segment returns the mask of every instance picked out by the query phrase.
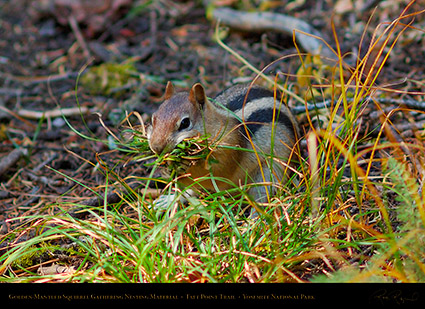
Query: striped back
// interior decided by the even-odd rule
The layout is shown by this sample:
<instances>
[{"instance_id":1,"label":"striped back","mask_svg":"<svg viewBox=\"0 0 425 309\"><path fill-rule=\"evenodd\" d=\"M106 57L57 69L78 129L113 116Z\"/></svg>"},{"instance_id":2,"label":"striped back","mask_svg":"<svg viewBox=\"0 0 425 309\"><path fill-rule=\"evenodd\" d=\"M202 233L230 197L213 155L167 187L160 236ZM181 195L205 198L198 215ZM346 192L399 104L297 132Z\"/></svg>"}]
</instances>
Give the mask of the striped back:
<instances>
[{"instance_id":1,"label":"striped back","mask_svg":"<svg viewBox=\"0 0 425 309\"><path fill-rule=\"evenodd\" d=\"M280 96L274 97L273 91L254 85L250 87L246 85L237 85L223 91L215 97L214 101L228 109L245 124L250 134L255 135L259 129L265 125L270 126L274 118L276 124L280 124L285 128L293 142L297 139L297 125L290 111L284 104L280 102ZM240 126L240 132L246 135L246 131L244 126Z\"/></svg>"}]
</instances>

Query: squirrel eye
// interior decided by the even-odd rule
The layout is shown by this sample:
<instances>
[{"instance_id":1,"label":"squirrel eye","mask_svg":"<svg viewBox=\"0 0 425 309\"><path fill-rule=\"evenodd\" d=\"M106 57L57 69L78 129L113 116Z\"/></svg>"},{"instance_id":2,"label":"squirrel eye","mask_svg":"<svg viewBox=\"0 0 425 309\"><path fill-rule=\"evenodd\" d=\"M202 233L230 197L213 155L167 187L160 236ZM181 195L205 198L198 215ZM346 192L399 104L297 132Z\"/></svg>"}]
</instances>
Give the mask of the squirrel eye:
<instances>
[{"instance_id":1,"label":"squirrel eye","mask_svg":"<svg viewBox=\"0 0 425 309\"><path fill-rule=\"evenodd\" d=\"M184 130L190 127L191 123L191 122L189 117L185 117L181 120L178 130L180 131Z\"/></svg>"}]
</instances>

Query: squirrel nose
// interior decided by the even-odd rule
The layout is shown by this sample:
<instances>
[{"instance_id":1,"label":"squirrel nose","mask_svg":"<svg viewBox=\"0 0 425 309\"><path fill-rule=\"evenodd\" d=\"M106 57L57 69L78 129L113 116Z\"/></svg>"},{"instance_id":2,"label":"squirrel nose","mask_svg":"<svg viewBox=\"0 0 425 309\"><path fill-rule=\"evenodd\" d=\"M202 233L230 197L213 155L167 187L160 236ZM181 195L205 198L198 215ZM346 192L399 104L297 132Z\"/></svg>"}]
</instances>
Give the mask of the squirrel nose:
<instances>
[{"instance_id":1,"label":"squirrel nose","mask_svg":"<svg viewBox=\"0 0 425 309\"><path fill-rule=\"evenodd\" d=\"M154 143L150 142L149 145L152 151L159 155L162 153L165 147L165 146L159 143Z\"/></svg>"},{"instance_id":2,"label":"squirrel nose","mask_svg":"<svg viewBox=\"0 0 425 309\"><path fill-rule=\"evenodd\" d=\"M156 139L152 139L152 137L149 141L149 145L152 151L159 155L166 153L171 151L173 147L169 143L161 141L156 141Z\"/></svg>"}]
</instances>

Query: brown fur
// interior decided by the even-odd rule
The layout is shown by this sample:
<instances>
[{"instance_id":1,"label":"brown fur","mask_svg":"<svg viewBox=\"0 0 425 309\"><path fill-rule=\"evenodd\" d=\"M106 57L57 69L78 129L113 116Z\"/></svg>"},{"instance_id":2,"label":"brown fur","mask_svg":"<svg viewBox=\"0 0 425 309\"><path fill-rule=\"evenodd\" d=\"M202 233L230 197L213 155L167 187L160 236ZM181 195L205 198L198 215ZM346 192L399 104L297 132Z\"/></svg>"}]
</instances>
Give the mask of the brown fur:
<instances>
[{"instance_id":1,"label":"brown fur","mask_svg":"<svg viewBox=\"0 0 425 309\"><path fill-rule=\"evenodd\" d=\"M226 145L252 149L251 143L243 134L243 125L227 111L218 107L207 99L204 89L200 84L195 84L188 93L175 93L171 83L167 83L164 102L153 116L149 139L150 146L155 153L170 152L184 138L193 137L199 134L209 133L211 142ZM235 186L231 184L241 185L255 181L261 181L259 164L266 168L266 158L248 152L221 148L217 147L211 154L213 161L219 161L210 163L200 160L186 170L190 177L183 177L179 180L183 185L187 186L193 183L193 179L211 175L230 180L230 185L225 181L214 181L219 190L225 190ZM288 134L288 129L277 124L274 129L276 135L274 152L277 156L288 158L295 141L291 137L294 133ZM270 126L264 123L263 129L259 129L255 136L256 142L254 146L258 152L270 153ZM179 131L179 125L184 117L190 117L192 126L189 130ZM206 189L215 190L214 183L209 180L205 180L199 184ZM294 124L294 129L296 132L296 121L288 109L282 109L288 116ZM282 173L277 171L278 178L282 178ZM251 109L256 107L251 105Z\"/></svg>"}]
</instances>

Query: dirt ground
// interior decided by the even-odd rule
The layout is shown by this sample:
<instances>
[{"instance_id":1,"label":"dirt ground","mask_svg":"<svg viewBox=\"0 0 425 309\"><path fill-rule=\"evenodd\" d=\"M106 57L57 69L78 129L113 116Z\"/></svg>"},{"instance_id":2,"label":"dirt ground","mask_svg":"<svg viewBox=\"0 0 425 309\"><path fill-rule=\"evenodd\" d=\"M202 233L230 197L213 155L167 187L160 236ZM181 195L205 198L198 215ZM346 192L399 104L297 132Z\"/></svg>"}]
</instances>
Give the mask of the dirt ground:
<instances>
[{"instance_id":1,"label":"dirt ground","mask_svg":"<svg viewBox=\"0 0 425 309\"><path fill-rule=\"evenodd\" d=\"M237 81L250 81L255 75L214 41L215 22L206 18L206 9L201 1L155 1L143 9L144 1L105 1L106 5L93 7L86 1L57 1L0 0L0 160L6 158L14 149L18 149L16 160L6 166L0 177L0 235L9 233L26 222L25 216L45 213L52 214L56 212L55 201L79 202L92 198L94 194L78 182L101 193L105 180L103 174L96 171L90 162L96 164L98 153L103 161L116 167L121 175L143 175L145 167L134 164L124 164L122 153L109 151L108 144L101 142L109 137L95 113L100 113L106 125L116 132L126 112L137 111L147 119L158 105L168 80L173 80L178 88L186 88L196 82L203 82L210 96ZM334 46L333 25L346 60L353 63L360 44L364 53L379 23L392 22L400 13L409 1L357 1L354 8L350 7L352 1L304 0L300 1L221 1L233 7L247 10L258 9L261 3L266 3L271 11L290 15L308 22L322 33L325 40ZM421 14L407 20L413 27L406 30L397 43L379 76L377 84L414 94L393 93L394 97L405 97L423 101L425 73L425 16ZM262 68L281 56L297 54L292 39L287 35L270 31L259 33L230 30L224 41L257 68ZM81 69L108 62L122 63L131 59L137 74L110 91L94 91L77 83ZM289 57L275 64L271 71L295 74L299 66L299 57ZM59 106L75 112L67 118L75 130L71 130L61 117L51 116ZM416 1L408 12L417 12L425 7L424 1ZM75 131L99 140L81 138ZM43 120L39 112L47 112ZM78 110L76 89L81 110Z\"/></svg>"}]
</instances>

